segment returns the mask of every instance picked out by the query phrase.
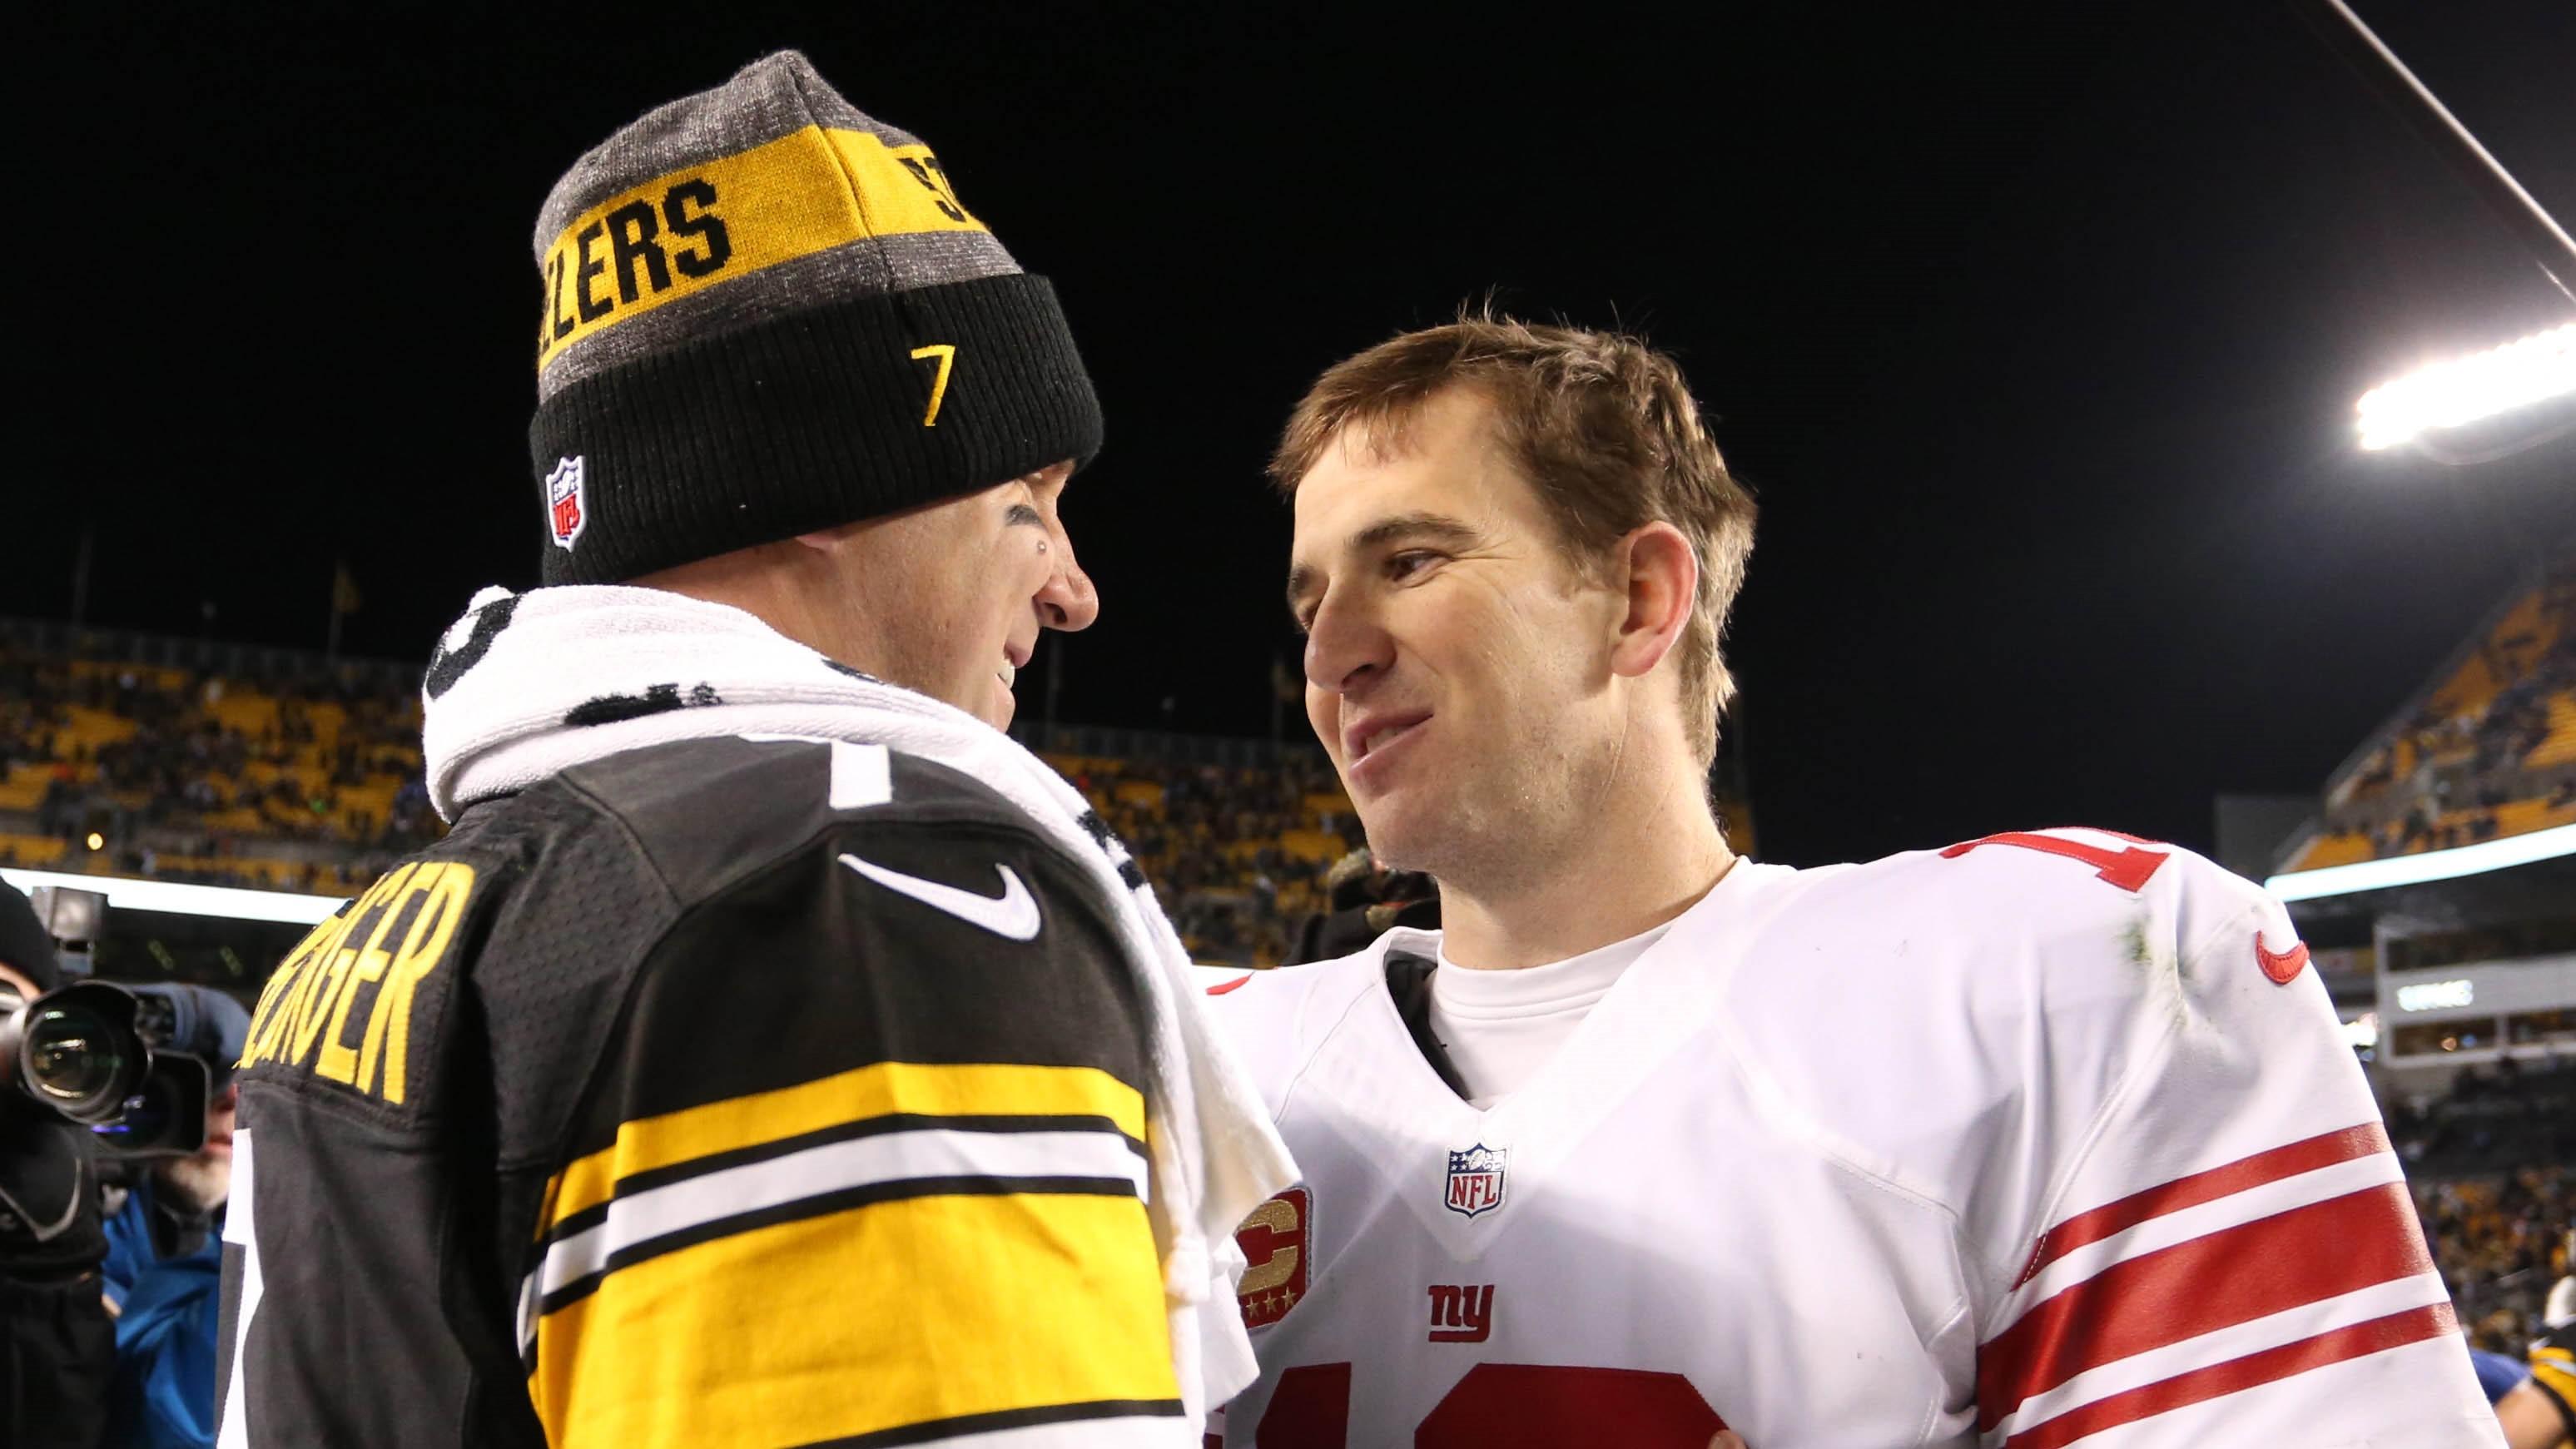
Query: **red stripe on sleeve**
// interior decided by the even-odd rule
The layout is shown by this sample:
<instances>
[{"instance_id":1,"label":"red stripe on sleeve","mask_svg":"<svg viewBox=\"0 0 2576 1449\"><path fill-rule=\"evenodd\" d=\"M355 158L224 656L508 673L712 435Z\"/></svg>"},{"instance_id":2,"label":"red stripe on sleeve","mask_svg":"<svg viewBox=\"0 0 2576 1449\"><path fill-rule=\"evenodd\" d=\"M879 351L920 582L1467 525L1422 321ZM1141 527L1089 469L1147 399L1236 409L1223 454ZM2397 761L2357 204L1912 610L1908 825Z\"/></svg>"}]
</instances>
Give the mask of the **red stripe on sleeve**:
<instances>
[{"instance_id":1,"label":"red stripe on sleeve","mask_svg":"<svg viewBox=\"0 0 2576 1449\"><path fill-rule=\"evenodd\" d=\"M2099 1241L2153 1218L2292 1176L2390 1149L2382 1124L2375 1120L2264 1151L2212 1169L2182 1177L2070 1217L2045 1231L2014 1287L2027 1283L2049 1263L2077 1248Z\"/></svg>"},{"instance_id":2,"label":"red stripe on sleeve","mask_svg":"<svg viewBox=\"0 0 2576 1449\"><path fill-rule=\"evenodd\" d=\"M2257 1318L2432 1269L2411 1203L2402 1185L2393 1182L2288 1210L2117 1262L2044 1301L1978 1350L1979 1431L1990 1430L2023 1402L2095 1367Z\"/></svg>"},{"instance_id":3,"label":"red stripe on sleeve","mask_svg":"<svg viewBox=\"0 0 2576 1449\"><path fill-rule=\"evenodd\" d=\"M2347 1360L2459 1332L2451 1304L2444 1301L2362 1322L2203 1368L2084 1404L2009 1437L2003 1449L2058 1449L2092 1435L2152 1415L2231 1394Z\"/></svg>"}]
</instances>

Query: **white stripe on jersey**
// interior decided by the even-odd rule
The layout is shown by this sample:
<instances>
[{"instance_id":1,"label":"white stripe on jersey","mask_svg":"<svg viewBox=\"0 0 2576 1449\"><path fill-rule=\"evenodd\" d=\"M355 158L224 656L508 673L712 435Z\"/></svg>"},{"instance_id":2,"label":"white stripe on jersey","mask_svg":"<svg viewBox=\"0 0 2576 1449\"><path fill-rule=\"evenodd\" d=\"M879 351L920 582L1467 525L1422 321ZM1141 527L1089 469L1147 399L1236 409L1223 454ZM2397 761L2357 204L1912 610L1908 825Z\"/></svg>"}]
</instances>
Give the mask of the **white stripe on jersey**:
<instances>
[{"instance_id":1,"label":"white stripe on jersey","mask_svg":"<svg viewBox=\"0 0 2576 1449\"><path fill-rule=\"evenodd\" d=\"M2267 1445L2293 1449L2328 1443L2339 1449L2420 1449L2427 1444L2505 1447L2491 1409L2475 1403L2462 1403L2459 1417L2436 1423L2420 1418L2392 1426L2385 1407L2392 1386L2437 1384L2460 1368L2448 1360L2463 1354L2455 1332L2444 1336L2316 1367L2267 1388L2295 1384L2291 1425L2282 1428L2280 1400L2272 1400L2262 1430L2248 1431L2249 1403L2245 1394L2219 1396L2107 1427L2073 1442L2072 1449L2193 1449L2203 1446Z\"/></svg>"},{"instance_id":2,"label":"white stripe on jersey","mask_svg":"<svg viewBox=\"0 0 2576 1449\"><path fill-rule=\"evenodd\" d=\"M2371 1286L2120 1359L2082 1373L2025 1402L1980 1441L1999 1446L2016 1434L2085 1404L2336 1329L2449 1299L2440 1280L2416 1275Z\"/></svg>"},{"instance_id":3,"label":"white stripe on jersey","mask_svg":"<svg viewBox=\"0 0 2576 1449\"><path fill-rule=\"evenodd\" d=\"M850 1189L912 1180L955 1177L1012 1178L1074 1177L1124 1180L1143 1198L1147 1166L1124 1135L1105 1131L985 1132L922 1128L828 1143L779 1157L710 1172L613 1200L603 1222L553 1243L534 1275L534 1294L522 1293L522 1335L534 1333L534 1301L606 1267L611 1258L625 1249L718 1221Z\"/></svg>"},{"instance_id":4,"label":"white stripe on jersey","mask_svg":"<svg viewBox=\"0 0 2576 1449\"><path fill-rule=\"evenodd\" d=\"M224 1415L217 1432L216 1449L249 1449L244 1388L244 1365L249 1332L262 1295L262 1277L254 1223L255 1200L252 1133L236 1127L223 1240L240 1248L241 1282L230 1354L230 1373L223 1393Z\"/></svg>"},{"instance_id":5,"label":"white stripe on jersey","mask_svg":"<svg viewBox=\"0 0 2576 1449\"><path fill-rule=\"evenodd\" d=\"M2006 1326L2024 1311L2118 1262L2301 1206L2383 1184L2403 1181L2402 1169L2392 1154L2373 1153L2150 1218L2127 1230L2069 1251L2007 1298L2009 1312L2001 1316L1997 1327Z\"/></svg>"},{"instance_id":6,"label":"white stripe on jersey","mask_svg":"<svg viewBox=\"0 0 2576 1449\"><path fill-rule=\"evenodd\" d=\"M1980 1440L2006 1449L2060 1449L2200 1403L2252 1393L2276 1403L2268 1388L2314 1371L2456 1331L2447 1294L2426 1253L2400 1168L2376 1120L2255 1153L2074 1214L2048 1230L2034 1250L2030 1278L2009 1295L2013 1316L1982 1338L1977 1357Z\"/></svg>"}]
</instances>

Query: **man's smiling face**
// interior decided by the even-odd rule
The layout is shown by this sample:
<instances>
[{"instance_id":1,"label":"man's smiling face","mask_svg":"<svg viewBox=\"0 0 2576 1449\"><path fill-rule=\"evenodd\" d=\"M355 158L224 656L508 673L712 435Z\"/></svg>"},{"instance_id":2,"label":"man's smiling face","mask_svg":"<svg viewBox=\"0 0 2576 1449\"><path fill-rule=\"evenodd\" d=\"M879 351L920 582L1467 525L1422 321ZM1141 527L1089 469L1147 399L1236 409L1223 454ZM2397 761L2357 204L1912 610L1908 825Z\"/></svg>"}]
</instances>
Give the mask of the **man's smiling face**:
<instances>
[{"instance_id":1,"label":"man's smiling face","mask_svg":"<svg viewBox=\"0 0 2576 1449\"><path fill-rule=\"evenodd\" d=\"M1605 761L1616 761L1620 717L1609 701L1609 653L1625 603L1618 591L1585 582L1568 559L1534 489L1495 440L1491 405L1479 391L1456 386L1423 403L1391 446L1346 431L1297 483L1289 603L1306 634L1307 714L1354 800L1379 859L1443 876L1545 851L1547 841L1583 822L1583 801Z\"/></svg>"},{"instance_id":2,"label":"man's smiling face","mask_svg":"<svg viewBox=\"0 0 2576 1449\"><path fill-rule=\"evenodd\" d=\"M1096 592L1077 562L1058 508L1072 465L1063 462L1010 483L824 534L830 582L818 648L881 679L930 695L1002 729L1013 716L1015 673L1031 660L1042 629L1076 630L1090 626L1099 613Z\"/></svg>"}]
</instances>

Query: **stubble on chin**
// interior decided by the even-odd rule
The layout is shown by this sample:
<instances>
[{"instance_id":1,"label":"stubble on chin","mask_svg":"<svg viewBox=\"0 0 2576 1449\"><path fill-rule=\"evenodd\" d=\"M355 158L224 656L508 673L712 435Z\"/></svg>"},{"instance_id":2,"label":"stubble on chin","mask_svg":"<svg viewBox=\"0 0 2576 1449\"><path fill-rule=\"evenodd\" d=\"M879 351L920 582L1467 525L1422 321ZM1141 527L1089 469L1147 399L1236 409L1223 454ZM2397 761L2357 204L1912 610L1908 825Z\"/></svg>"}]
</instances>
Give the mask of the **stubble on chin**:
<instances>
[{"instance_id":1,"label":"stubble on chin","mask_svg":"<svg viewBox=\"0 0 2576 1449\"><path fill-rule=\"evenodd\" d=\"M1487 898L1502 898L1536 887L1559 870L1571 840L1597 825L1587 815L1587 801L1601 798L1616 767L1556 747L1528 750L1524 766L1509 773L1461 780L1437 802L1437 814L1408 817L1400 810L1384 812L1378 825L1362 819L1375 859L1383 868L1427 873L1444 887Z\"/></svg>"},{"instance_id":2,"label":"stubble on chin","mask_svg":"<svg viewBox=\"0 0 2576 1449\"><path fill-rule=\"evenodd\" d=\"M197 1211L206 1211L221 1205L228 1199L231 1170L230 1158L201 1154L166 1162L154 1173L158 1185L179 1199L182 1206Z\"/></svg>"}]
</instances>

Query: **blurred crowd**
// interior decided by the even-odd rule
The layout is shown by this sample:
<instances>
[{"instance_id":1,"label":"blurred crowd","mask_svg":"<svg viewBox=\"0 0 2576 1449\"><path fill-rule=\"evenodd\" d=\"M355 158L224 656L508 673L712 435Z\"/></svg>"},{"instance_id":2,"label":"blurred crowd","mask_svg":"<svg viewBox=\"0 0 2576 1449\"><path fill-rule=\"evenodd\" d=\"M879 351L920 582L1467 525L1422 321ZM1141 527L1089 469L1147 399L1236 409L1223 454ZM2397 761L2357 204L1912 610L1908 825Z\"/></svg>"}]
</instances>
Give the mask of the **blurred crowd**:
<instances>
[{"instance_id":1,"label":"blurred crowd","mask_svg":"<svg viewBox=\"0 0 2576 1449\"><path fill-rule=\"evenodd\" d=\"M2476 644L2476 654L2365 762L2346 788L2342 807L2368 803L2395 790L2422 795L2413 812L2377 827L2375 843L2387 850L2463 843L2495 833L2494 810L2523 796L2505 780L2550 739L2550 699L2576 691L2576 561L2563 557L2543 578L2529 611L2519 607ZM2470 798L2455 798L2449 780L2487 780ZM2576 780L2562 780L2554 804L2576 799ZM2467 687L2473 671L2489 687ZM2444 818L2460 811L2479 811L2473 818Z\"/></svg>"},{"instance_id":2,"label":"blurred crowd","mask_svg":"<svg viewBox=\"0 0 2576 1449\"><path fill-rule=\"evenodd\" d=\"M321 667L282 676L242 677L185 669L76 661L7 649L0 655L0 837L0 862L272 888L345 889L385 862L436 839L443 829L430 809L419 766L417 693L396 682Z\"/></svg>"},{"instance_id":3,"label":"blurred crowd","mask_svg":"<svg viewBox=\"0 0 2576 1449\"><path fill-rule=\"evenodd\" d=\"M2554 1052L2530 1064L2508 1055L2488 1069L2465 1065L2440 1094L2402 1097L2387 1104L2386 1115L2391 1138L2411 1172L2438 1178L2504 1171L2531 1162L2576 1162L2576 1064L2559 1059Z\"/></svg>"},{"instance_id":4,"label":"blurred crowd","mask_svg":"<svg viewBox=\"0 0 2576 1449\"><path fill-rule=\"evenodd\" d=\"M2576 556L2562 556L2470 648L2465 656L2329 795L2323 826L2287 865L2299 869L2462 846L2576 820Z\"/></svg>"},{"instance_id":5,"label":"blurred crowd","mask_svg":"<svg viewBox=\"0 0 2576 1449\"><path fill-rule=\"evenodd\" d=\"M2367 761L2353 783L2352 798L2361 799L2400 783L2401 775L2430 761L2466 762L2470 774L2485 775L2525 761L2551 733L2550 698L2576 690L2576 561L2562 560L2546 574L2539 588L2535 616L2525 619L2519 610L2478 644L2476 661L2495 688L2483 700L2471 695L2456 712L2442 707L2448 691L2438 691L2411 722Z\"/></svg>"},{"instance_id":6,"label":"blurred crowd","mask_svg":"<svg viewBox=\"0 0 2576 1449\"><path fill-rule=\"evenodd\" d=\"M375 670L336 669L317 659L256 675L68 658L0 643L0 826L0 863L330 894L348 892L443 832L423 783L417 681ZM1321 877L1357 841L1357 822L1322 756L1282 750L1260 767L1050 755L1129 844L1201 961L1270 966L1295 959L1325 901Z\"/></svg>"},{"instance_id":7,"label":"blurred crowd","mask_svg":"<svg viewBox=\"0 0 2576 1449\"><path fill-rule=\"evenodd\" d=\"M2552 1285L2569 1271L2569 1226L2576 1221L2576 1174L2562 1163L2473 1178L2417 1181L2415 1202L2438 1266L2474 1347L2518 1357L2540 1329L2540 1310Z\"/></svg>"},{"instance_id":8,"label":"blurred crowd","mask_svg":"<svg viewBox=\"0 0 2576 1449\"><path fill-rule=\"evenodd\" d=\"M1356 822L1328 764L1319 758L1284 752L1276 763L1256 767L1175 763L1133 758L1049 757L1122 838L1154 884L1192 956L1203 962L1272 966L1297 959L1303 920L1322 906L1321 878L1358 835Z\"/></svg>"}]
</instances>

